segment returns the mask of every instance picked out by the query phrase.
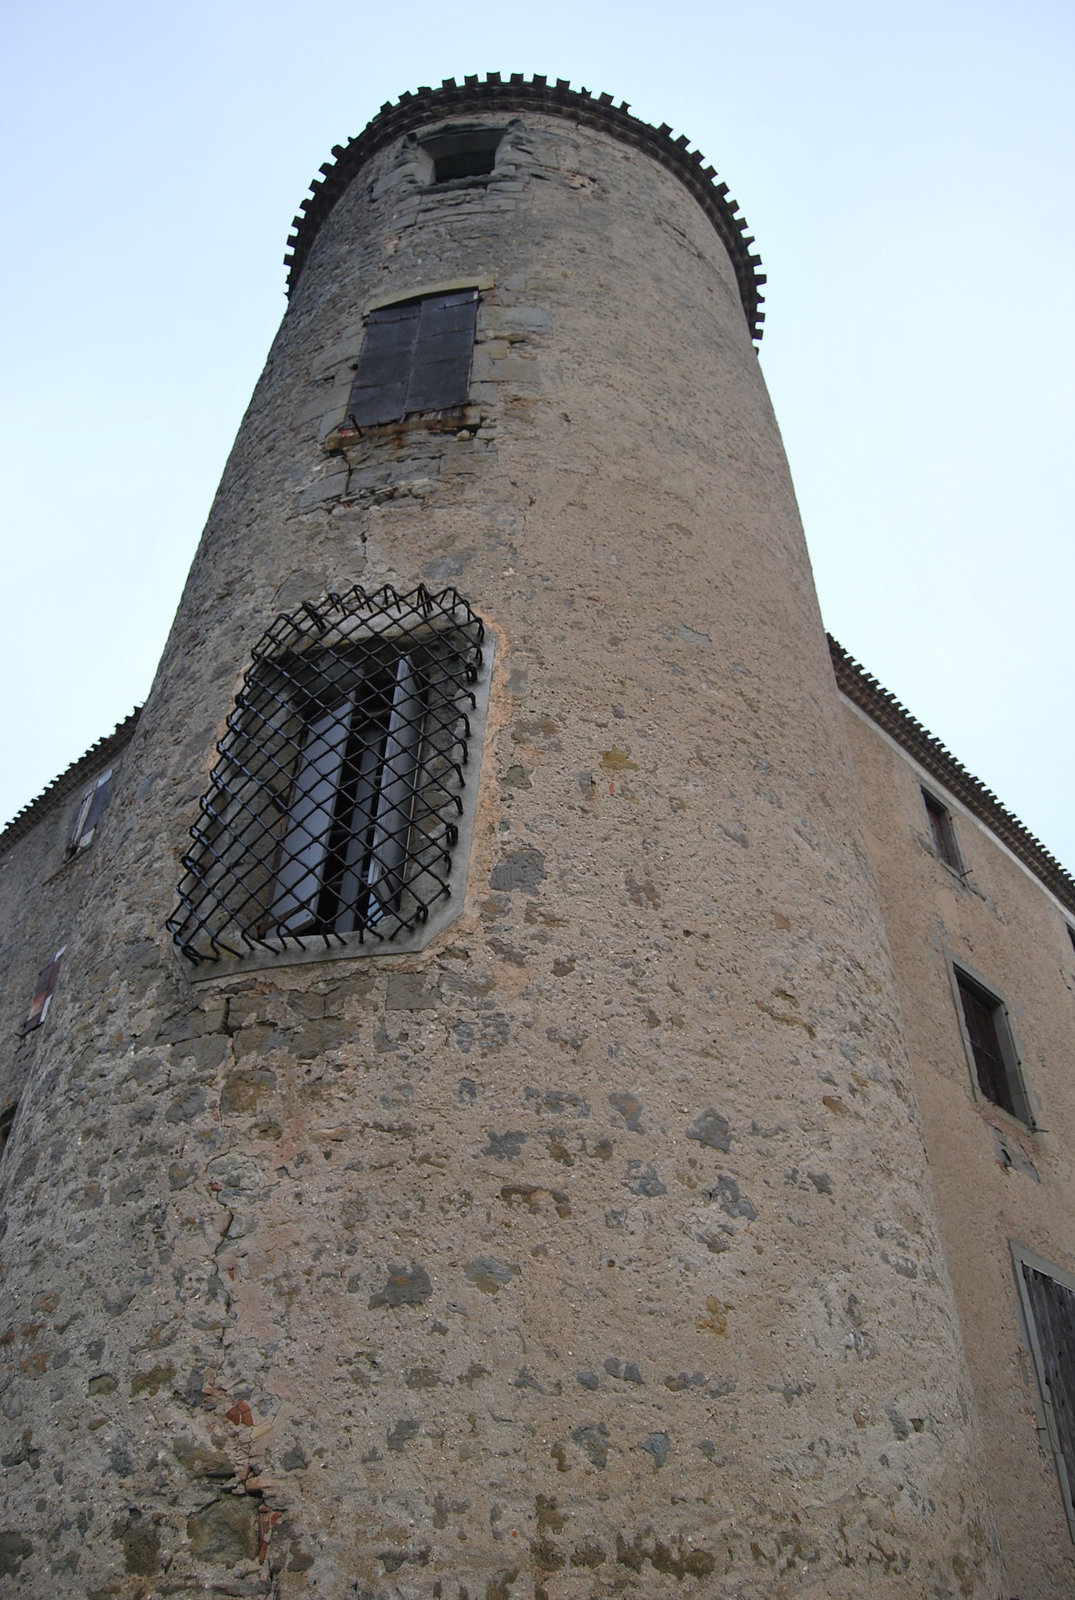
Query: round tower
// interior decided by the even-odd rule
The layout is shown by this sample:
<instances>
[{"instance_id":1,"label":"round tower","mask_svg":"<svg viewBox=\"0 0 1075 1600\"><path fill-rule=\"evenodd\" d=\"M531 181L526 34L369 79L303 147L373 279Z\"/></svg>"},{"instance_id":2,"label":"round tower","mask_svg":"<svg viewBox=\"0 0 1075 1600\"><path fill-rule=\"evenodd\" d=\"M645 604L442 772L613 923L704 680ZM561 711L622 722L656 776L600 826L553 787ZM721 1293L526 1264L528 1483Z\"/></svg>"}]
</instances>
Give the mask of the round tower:
<instances>
[{"instance_id":1,"label":"round tower","mask_svg":"<svg viewBox=\"0 0 1075 1600\"><path fill-rule=\"evenodd\" d=\"M834 684L787 466L755 354L760 276L735 205L696 154L603 96L497 76L402 97L326 165L290 244L290 304L228 463L156 681L82 869L86 887L5 1163L7 1559L14 1593L592 1600L599 1596L997 1596L953 1297L941 1253L892 976Z\"/></svg>"}]
</instances>

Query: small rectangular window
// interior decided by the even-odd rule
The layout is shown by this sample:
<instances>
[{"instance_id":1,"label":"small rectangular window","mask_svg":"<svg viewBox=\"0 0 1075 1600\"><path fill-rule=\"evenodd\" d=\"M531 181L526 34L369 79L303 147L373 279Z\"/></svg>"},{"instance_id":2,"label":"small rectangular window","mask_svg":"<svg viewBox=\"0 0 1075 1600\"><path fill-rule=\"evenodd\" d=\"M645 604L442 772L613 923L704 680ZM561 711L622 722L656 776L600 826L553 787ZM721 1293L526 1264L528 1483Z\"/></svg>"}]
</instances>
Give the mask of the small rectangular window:
<instances>
[{"instance_id":1,"label":"small rectangular window","mask_svg":"<svg viewBox=\"0 0 1075 1600\"><path fill-rule=\"evenodd\" d=\"M955 973L966 1039L978 1088L984 1098L1031 1127L1032 1123L1026 1093L1005 1007L1001 1000L957 967Z\"/></svg>"},{"instance_id":2,"label":"small rectangular window","mask_svg":"<svg viewBox=\"0 0 1075 1600\"><path fill-rule=\"evenodd\" d=\"M1018 1283L1046 1429L1054 1454L1069 1527L1075 1538L1075 1354L1075 1281L1020 1247L1013 1245Z\"/></svg>"},{"instance_id":3,"label":"small rectangular window","mask_svg":"<svg viewBox=\"0 0 1075 1600\"><path fill-rule=\"evenodd\" d=\"M1066 924L1068 936L1074 952L1075 950L1075 928L1070 924Z\"/></svg>"},{"instance_id":4,"label":"small rectangular window","mask_svg":"<svg viewBox=\"0 0 1075 1600\"><path fill-rule=\"evenodd\" d=\"M945 805L927 790L923 788L921 792L929 824L933 851L940 860L957 872L962 873L964 869L951 813Z\"/></svg>"},{"instance_id":5,"label":"small rectangular window","mask_svg":"<svg viewBox=\"0 0 1075 1600\"><path fill-rule=\"evenodd\" d=\"M113 773L110 769L99 776L91 788L83 795L66 848L66 854L69 859L92 842L95 829L109 797Z\"/></svg>"},{"instance_id":6,"label":"small rectangular window","mask_svg":"<svg viewBox=\"0 0 1075 1600\"><path fill-rule=\"evenodd\" d=\"M412 414L460 407L467 403L477 307L476 288L424 297L376 309L369 314L364 341L348 403L346 426L356 428L398 421Z\"/></svg>"},{"instance_id":7,"label":"small rectangular window","mask_svg":"<svg viewBox=\"0 0 1075 1600\"><path fill-rule=\"evenodd\" d=\"M504 130L500 128L481 127L463 128L458 127L421 140L421 147L433 162L433 183L437 184L489 174L494 170L497 152Z\"/></svg>"},{"instance_id":8,"label":"small rectangular window","mask_svg":"<svg viewBox=\"0 0 1075 1600\"><path fill-rule=\"evenodd\" d=\"M43 1025L57 982L61 963L65 947L61 947L41 970L27 1017L22 1030L23 1036Z\"/></svg>"}]
</instances>

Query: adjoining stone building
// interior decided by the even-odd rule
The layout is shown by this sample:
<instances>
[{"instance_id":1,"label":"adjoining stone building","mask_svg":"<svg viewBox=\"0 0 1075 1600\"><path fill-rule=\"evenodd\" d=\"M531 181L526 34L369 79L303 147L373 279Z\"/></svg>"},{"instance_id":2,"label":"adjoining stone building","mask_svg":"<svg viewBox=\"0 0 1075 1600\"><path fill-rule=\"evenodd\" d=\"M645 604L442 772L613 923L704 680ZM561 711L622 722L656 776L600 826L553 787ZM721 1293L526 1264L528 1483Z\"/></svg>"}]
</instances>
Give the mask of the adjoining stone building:
<instances>
[{"instance_id":1,"label":"adjoining stone building","mask_svg":"<svg viewBox=\"0 0 1075 1600\"><path fill-rule=\"evenodd\" d=\"M290 304L227 466L148 704L33 802L1 835L4 1156L0 1569L13 1596L231 1595L546 1600L646 1597L1061 1597L1075 1592L1072 1554L1075 883L1012 816L823 632L787 467L754 352L762 278L735 204L687 143L567 84L490 76L402 97L326 165L290 244Z\"/></svg>"}]
</instances>

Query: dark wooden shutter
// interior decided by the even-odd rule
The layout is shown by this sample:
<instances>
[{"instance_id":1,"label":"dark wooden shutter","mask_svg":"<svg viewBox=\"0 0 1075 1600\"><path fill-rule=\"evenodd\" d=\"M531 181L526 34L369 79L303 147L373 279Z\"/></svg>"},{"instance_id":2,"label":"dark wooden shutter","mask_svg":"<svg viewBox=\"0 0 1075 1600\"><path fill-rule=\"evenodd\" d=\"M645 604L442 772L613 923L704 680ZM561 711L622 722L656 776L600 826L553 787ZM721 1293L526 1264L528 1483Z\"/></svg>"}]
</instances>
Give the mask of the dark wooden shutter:
<instances>
[{"instance_id":1,"label":"dark wooden shutter","mask_svg":"<svg viewBox=\"0 0 1075 1600\"><path fill-rule=\"evenodd\" d=\"M1044 1379L1052 1411L1058 1449L1064 1464L1069 1514L1075 1509L1072 1499L1072 1491L1075 1484L1075 1293L1050 1276L1037 1270L1024 1261L1022 1270L1038 1338Z\"/></svg>"},{"instance_id":2,"label":"dark wooden shutter","mask_svg":"<svg viewBox=\"0 0 1075 1600\"><path fill-rule=\"evenodd\" d=\"M971 1043L979 1086L984 1097L1013 1115L1017 1116L1002 1044L999 1034L997 1016L1000 1004L970 985L962 975L958 975L959 993L968 1035Z\"/></svg>"},{"instance_id":3,"label":"dark wooden shutter","mask_svg":"<svg viewBox=\"0 0 1075 1600\"><path fill-rule=\"evenodd\" d=\"M367 321L366 333L348 406L347 423L356 427L400 420L407 410L407 394L422 302L414 301L405 304L386 307L371 312Z\"/></svg>"},{"instance_id":4,"label":"dark wooden shutter","mask_svg":"<svg viewBox=\"0 0 1075 1600\"><path fill-rule=\"evenodd\" d=\"M424 298L420 303L421 311L406 399L407 413L437 410L465 404L468 398L471 356L475 337L477 290L469 290Z\"/></svg>"},{"instance_id":5,"label":"dark wooden shutter","mask_svg":"<svg viewBox=\"0 0 1075 1600\"><path fill-rule=\"evenodd\" d=\"M40 972L32 1001L23 1029L24 1034L36 1029L44 1022L51 999L56 987L61 963L65 947L61 947Z\"/></svg>"},{"instance_id":6,"label":"dark wooden shutter","mask_svg":"<svg viewBox=\"0 0 1075 1600\"><path fill-rule=\"evenodd\" d=\"M957 871L963 869L956 841L954 825L949 812L945 806L923 789L922 793L930 825L934 849L938 858Z\"/></svg>"}]
</instances>

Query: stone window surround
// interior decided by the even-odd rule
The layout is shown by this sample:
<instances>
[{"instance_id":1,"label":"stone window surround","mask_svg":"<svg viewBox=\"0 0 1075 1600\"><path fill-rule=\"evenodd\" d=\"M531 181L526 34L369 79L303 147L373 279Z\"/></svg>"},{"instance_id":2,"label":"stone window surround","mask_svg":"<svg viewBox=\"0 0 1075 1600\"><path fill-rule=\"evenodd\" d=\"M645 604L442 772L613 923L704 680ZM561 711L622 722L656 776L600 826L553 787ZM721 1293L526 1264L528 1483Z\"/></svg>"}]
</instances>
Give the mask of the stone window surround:
<instances>
[{"instance_id":1,"label":"stone window surround","mask_svg":"<svg viewBox=\"0 0 1075 1600\"><path fill-rule=\"evenodd\" d=\"M1005 1126L1017 1128L1024 1134L1038 1131L1036 1096L1032 1097L1023 1066L1024 1058L1012 1020L1012 1007L995 983L986 979L962 956L955 956L946 948L944 953L956 1016L970 1077L972 1093L979 1108L1003 1119ZM1006 1073L1013 1090L1013 1100L1026 1106L1026 1118L1014 1115L985 1095L979 1084L977 1067L964 1013L959 987L959 974L993 1000L999 1009L1001 1025L998 1032Z\"/></svg>"}]
</instances>

